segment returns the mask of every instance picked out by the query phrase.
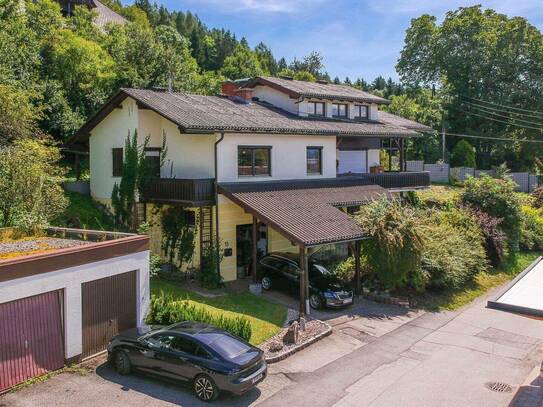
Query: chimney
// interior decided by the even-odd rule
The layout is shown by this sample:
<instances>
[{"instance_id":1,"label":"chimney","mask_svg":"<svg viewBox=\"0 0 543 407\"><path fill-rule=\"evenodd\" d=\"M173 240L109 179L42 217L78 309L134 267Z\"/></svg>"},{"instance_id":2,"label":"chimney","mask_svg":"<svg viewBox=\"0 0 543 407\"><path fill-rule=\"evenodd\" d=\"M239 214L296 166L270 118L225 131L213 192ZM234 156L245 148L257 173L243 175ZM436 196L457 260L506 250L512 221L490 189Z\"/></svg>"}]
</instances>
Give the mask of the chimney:
<instances>
[{"instance_id":1,"label":"chimney","mask_svg":"<svg viewBox=\"0 0 543 407\"><path fill-rule=\"evenodd\" d=\"M253 90L252 88L239 88L235 90L235 96L239 99L244 101L247 103L252 102Z\"/></svg>"},{"instance_id":2,"label":"chimney","mask_svg":"<svg viewBox=\"0 0 543 407\"><path fill-rule=\"evenodd\" d=\"M236 96L236 90L239 86L237 84L231 81L226 81L221 84L221 94L225 95L226 96L232 97Z\"/></svg>"}]
</instances>

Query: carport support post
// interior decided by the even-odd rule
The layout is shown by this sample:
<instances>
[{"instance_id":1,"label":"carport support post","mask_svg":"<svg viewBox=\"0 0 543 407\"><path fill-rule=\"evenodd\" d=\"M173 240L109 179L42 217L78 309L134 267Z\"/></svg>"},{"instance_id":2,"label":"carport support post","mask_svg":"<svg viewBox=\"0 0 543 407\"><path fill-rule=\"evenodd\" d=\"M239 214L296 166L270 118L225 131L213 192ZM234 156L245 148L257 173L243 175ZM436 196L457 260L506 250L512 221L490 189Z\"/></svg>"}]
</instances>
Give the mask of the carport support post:
<instances>
[{"instance_id":1,"label":"carport support post","mask_svg":"<svg viewBox=\"0 0 543 407\"><path fill-rule=\"evenodd\" d=\"M308 299L307 295L308 289L308 271L307 250L304 246L300 246L300 266L301 270L300 281L300 293L299 310L300 318L305 316L309 314L308 303L307 305Z\"/></svg>"},{"instance_id":2,"label":"carport support post","mask_svg":"<svg viewBox=\"0 0 543 407\"><path fill-rule=\"evenodd\" d=\"M251 269L252 274L252 278L253 284L257 284L257 277L256 273L257 265L257 244L258 240L257 233L257 218L253 216L252 221L253 219L252 228L252 271Z\"/></svg>"},{"instance_id":3,"label":"carport support post","mask_svg":"<svg viewBox=\"0 0 543 407\"><path fill-rule=\"evenodd\" d=\"M361 245L359 240L358 239L355 243L355 254L354 252L355 258L355 293L356 295L360 295L360 273L361 269L360 260L360 249Z\"/></svg>"}]
</instances>

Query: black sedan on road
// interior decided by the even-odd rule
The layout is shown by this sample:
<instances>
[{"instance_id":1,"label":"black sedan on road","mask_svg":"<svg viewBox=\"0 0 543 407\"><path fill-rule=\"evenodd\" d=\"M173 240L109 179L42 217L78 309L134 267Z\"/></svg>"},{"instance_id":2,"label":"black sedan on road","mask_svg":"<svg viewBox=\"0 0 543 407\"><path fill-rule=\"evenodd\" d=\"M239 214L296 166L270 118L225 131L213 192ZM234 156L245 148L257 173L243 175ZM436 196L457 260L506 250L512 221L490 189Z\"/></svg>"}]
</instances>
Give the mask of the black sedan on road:
<instances>
[{"instance_id":1,"label":"black sedan on road","mask_svg":"<svg viewBox=\"0 0 543 407\"><path fill-rule=\"evenodd\" d=\"M192 383L193 389L198 398L204 401L211 401L217 398L220 391L227 391L236 394L241 394L249 390L266 377L267 367L262 351L239 338L211 325L194 322L183 322L166 327L147 327L135 328L121 333L113 338L107 346L108 359L119 374L128 374L134 369L171 379L180 379Z\"/></svg>"},{"instance_id":2,"label":"black sedan on road","mask_svg":"<svg viewBox=\"0 0 543 407\"><path fill-rule=\"evenodd\" d=\"M297 295L299 291L301 269L299 266L299 256L294 253L282 253L276 252L263 257L257 264L257 272L264 290L269 290L273 288L288 291ZM353 303L353 292L350 288L346 287L337 281L329 270L310 258L308 259L309 289L309 303L312 308L318 309L324 306L331 307L341 307L349 305Z\"/></svg>"}]
</instances>

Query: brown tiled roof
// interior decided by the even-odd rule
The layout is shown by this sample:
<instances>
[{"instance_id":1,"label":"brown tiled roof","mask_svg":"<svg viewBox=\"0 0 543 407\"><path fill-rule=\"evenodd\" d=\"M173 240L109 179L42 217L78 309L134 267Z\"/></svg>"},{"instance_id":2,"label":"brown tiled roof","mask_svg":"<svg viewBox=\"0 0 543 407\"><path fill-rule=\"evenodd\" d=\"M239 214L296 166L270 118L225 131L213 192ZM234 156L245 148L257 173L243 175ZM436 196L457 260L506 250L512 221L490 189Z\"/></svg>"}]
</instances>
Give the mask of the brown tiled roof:
<instances>
[{"instance_id":1,"label":"brown tiled roof","mask_svg":"<svg viewBox=\"0 0 543 407\"><path fill-rule=\"evenodd\" d=\"M401 127L412 130L425 132L430 131L434 130L430 127L422 124L412 120L406 119L396 115L383 111L379 111L379 121L385 124L395 126Z\"/></svg>"},{"instance_id":2,"label":"brown tiled roof","mask_svg":"<svg viewBox=\"0 0 543 407\"><path fill-rule=\"evenodd\" d=\"M123 24L129 21L126 18L117 13L97 0L92 0L95 6L94 10L98 13L98 14L94 21L97 26L103 29L107 24L111 23L118 24Z\"/></svg>"},{"instance_id":3,"label":"brown tiled roof","mask_svg":"<svg viewBox=\"0 0 543 407\"><path fill-rule=\"evenodd\" d=\"M83 141L92 129L123 100L128 96L134 98L141 106L151 109L179 126L181 130L188 133L193 132L214 132L218 131L275 134L332 135L399 137L414 137L420 134L406 128L389 125L376 121L362 122L327 118L317 119L300 117L268 104L256 102L249 104L218 96L208 96L179 93L171 93L163 91L124 88L79 130L75 140Z\"/></svg>"},{"instance_id":4,"label":"brown tiled roof","mask_svg":"<svg viewBox=\"0 0 543 407\"><path fill-rule=\"evenodd\" d=\"M308 98L329 99L347 101L353 101L382 104L388 104L390 101L367 92L349 86L326 83L302 81L298 80L281 78L260 76L249 82L245 87L253 87L259 85L264 85L272 87L282 91L288 94L292 97L297 98L303 97Z\"/></svg>"},{"instance_id":5,"label":"brown tiled roof","mask_svg":"<svg viewBox=\"0 0 543 407\"><path fill-rule=\"evenodd\" d=\"M219 192L271 227L275 229L294 243L306 247L361 239L366 237L364 232L349 215L337 208L344 206L355 206L364 204L384 196L390 197L390 192L378 185L357 185L352 182L345 182L335 179L327 180L299 181L284 181L253 183L224 183L219 185Z\"/></svg>"}]
</instances>

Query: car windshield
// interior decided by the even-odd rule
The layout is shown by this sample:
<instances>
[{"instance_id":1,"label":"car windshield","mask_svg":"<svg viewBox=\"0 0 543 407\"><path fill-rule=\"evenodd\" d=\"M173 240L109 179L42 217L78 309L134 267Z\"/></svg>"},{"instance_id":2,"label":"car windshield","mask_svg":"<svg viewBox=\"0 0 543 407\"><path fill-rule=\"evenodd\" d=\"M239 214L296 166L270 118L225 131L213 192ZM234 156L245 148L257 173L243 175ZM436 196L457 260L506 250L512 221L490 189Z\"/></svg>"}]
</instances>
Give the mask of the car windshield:
<instances>
[{"instance_id":1,"label":"car windshield","mask_svg":"<svg viewBox=\"0 0 543 407\"><path fill-rule=\"evenodd\" d=\"M250 346L242 342L235 338L228 335L221 335L214 341L210 344L211 348L215 350L221 357L228 359L233 359L242 354L250 350Z\"/></svg>"},{"instance_id":2,"label":"car windshield","mask_svg":"<svg viewBox=\"0 0 543 407\"><path fill-rule=\"evenodd\" d=\"M333 274L327 269L321 265L313 264L311 268L310 277L311 279L315 279L324 278L329 279L333 278Z\"/></svg>"}]
</instances>

